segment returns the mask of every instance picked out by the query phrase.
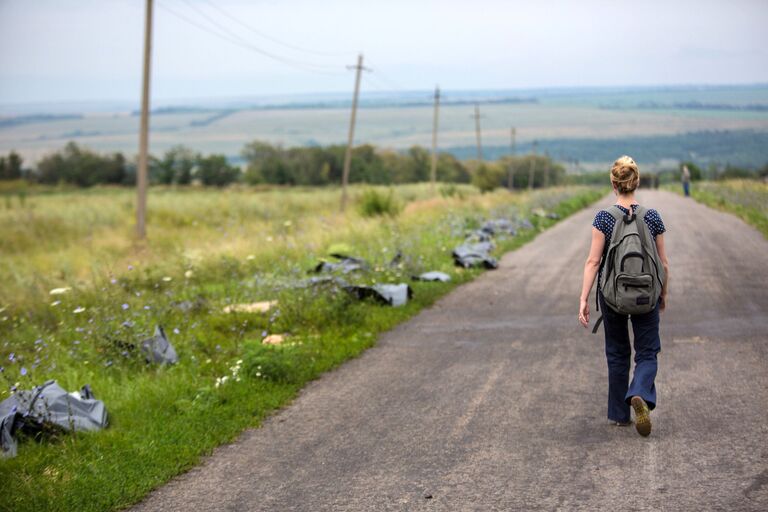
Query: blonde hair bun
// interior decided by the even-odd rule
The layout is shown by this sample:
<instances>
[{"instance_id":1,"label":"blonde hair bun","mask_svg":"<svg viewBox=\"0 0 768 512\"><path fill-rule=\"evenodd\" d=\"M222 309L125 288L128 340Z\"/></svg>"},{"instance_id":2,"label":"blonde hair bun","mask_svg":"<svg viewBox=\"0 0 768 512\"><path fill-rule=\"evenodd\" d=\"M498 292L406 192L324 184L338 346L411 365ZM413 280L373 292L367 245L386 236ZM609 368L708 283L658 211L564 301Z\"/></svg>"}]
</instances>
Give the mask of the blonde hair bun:
<instances>
[{"instance_id":1,"label":"blonde hair bun","mask_svg":"<svg viewBox=\"0 0 768 512\"><path fill-rule=\"evenodd\" d=\"M627 194L635 191L639 184L639 170L637 165L631 157L624 155L617 159L614 163L611 169L611 182L620 194Z\"/></svg>"}]
</instances>

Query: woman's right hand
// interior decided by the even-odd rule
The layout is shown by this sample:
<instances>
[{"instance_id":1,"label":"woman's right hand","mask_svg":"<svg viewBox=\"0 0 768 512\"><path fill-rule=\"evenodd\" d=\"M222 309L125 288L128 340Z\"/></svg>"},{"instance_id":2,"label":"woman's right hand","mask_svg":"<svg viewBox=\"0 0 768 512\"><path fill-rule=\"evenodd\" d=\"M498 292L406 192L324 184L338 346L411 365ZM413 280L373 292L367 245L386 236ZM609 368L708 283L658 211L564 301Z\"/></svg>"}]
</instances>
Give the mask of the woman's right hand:
<instances>
[{"instance_id":1,"label":"woman's right hand","mask_svg":"<svg viewBox=\"0 0 768 512\"><path fill-rule=\"evenodd\" d=\"M587 328L589 324L589 315L590 317L588 301L584 299L580 299L579 314L579 321L584 328Z\"/></svg>"}]
</instances>

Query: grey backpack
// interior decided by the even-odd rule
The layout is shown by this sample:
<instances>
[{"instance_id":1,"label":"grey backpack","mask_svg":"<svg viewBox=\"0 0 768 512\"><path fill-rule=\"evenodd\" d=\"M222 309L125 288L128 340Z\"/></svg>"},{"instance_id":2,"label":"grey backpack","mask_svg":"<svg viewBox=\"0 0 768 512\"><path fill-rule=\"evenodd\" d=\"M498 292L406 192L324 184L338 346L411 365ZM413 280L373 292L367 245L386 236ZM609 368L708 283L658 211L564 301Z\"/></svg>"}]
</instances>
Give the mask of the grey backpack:
<instances>
[{"instance_id":1,"label":"grey backpack","mask_svg":"<svg viewBox=\"0 0 768 512\"><path fill-rule=\"evenodd\" d=\"M606 305L619 314L634 315L648 313L654 310L661 295L665 276L665 272L657 251L657 247L648 227L643 219L648 210L639 205L633 213L625 214L615 207L606 210L616 219L607 251L601 263L601 283L598 293L602 293ZM593 332L597 332L602 316L594 327Z\"/></svg>"}]
</instances>

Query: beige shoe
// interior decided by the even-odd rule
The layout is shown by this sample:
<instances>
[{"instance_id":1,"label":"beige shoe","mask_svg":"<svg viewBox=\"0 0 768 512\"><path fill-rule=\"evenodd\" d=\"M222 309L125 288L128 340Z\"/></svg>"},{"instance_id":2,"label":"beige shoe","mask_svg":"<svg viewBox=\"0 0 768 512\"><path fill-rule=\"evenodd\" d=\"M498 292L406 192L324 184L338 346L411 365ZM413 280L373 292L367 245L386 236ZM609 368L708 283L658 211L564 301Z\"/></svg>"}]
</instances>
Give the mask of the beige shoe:
<instances>
[{"instance_id":1,"label":"beige shoe","mask_svg":"<svg viewBox=\"0 0 768 512\"><path fill-rule=\"evenodd\" d=\"M631 404L635 414L635 423L637 431L641 436L648 436L651 432L652 426L650 416L650 411L646 402L640 396L633 396L631 399Z\"/></svg>"}]
</instances>

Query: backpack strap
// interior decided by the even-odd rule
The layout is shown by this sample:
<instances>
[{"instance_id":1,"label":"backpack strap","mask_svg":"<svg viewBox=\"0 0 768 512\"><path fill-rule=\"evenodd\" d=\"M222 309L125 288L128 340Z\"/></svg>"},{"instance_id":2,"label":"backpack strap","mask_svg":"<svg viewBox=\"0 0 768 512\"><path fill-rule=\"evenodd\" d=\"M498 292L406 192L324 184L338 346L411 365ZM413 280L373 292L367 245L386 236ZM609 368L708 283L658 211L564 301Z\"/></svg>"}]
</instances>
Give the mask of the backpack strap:
<instances>
[{"instance_id":1,"label":"backpack strap","mask_svg":"<svg viewBox=\"0 0 768 512\"><path fill-rule=\"evenodd\" d=\"M613 207L606 210L614 219L616 223L623 220L625 213L615 204ZM613 241L616 235L616 230L614 224L614 229L612 234L611 241Z\"/></svg>"},{"instance_id":2,"label":"backpack strap","mask_svg":"<svg viewBox=\"0 0 768 512\"><path fill-rule=\"evenodd\" d=\"M596 322L594 327L592 331L592 334L596 334L603 320L603 315L601 315Z\"/></svg>"},{"instance_id":3,"label":"backpack strap","mask_svg":"<svg viewBox=\"0 0 768 512\"><path fill-rule=\"evenodd\" d=\"M644 206L638 205L635 211L636 217L637 227L641 242L644 248L650 247L649 242L648 235L650 235L650 231L644 221L644 218L648 210Z\"/></svg>"},{"instance_id":4,"label":"backpack strap","mask_svg":"<svg viewBox=\"0 0 768 512\"><path fill-rule=\"evenodd\" d=\"M614 206L614 207L604 210L614 218L614 225L610 239L606 240L607 247L604 248L603 256L601 260L600 266L601 270L605 262L605 260L609 253L611 247L618 237L618 231L617 227L618 223L623 221L624 213L619 208ZM595 297L596 303L596 310L600 312L599 305L598 295L599 291L599 287L597 288ZM601 277L606 278L610 272L609 268L607 272Z\"/></svg>"},{"instance_id":5,"label":"backpack strap","mask_svg":"<svg viewBox=\"0 0 768 512\"><path fill-rule=\"evenodd\" d=\"M605 242L609 245L605 249L601 260L600 267L602 268L605 260L605 256L607 256L611 246L617 237L618 230L616 228L618 222L623 222L624 216L624 212L614 204L614 207L604 210L614 218L614 227L610 239ZM595 294L596 311L600 312L599 297L600 290L597 286ZM603 315L601 315L596 322L592 332L594 334L596 333L603 320ZM603 278L608 277L605 274Z\"/></svg>"}]
</instances>

